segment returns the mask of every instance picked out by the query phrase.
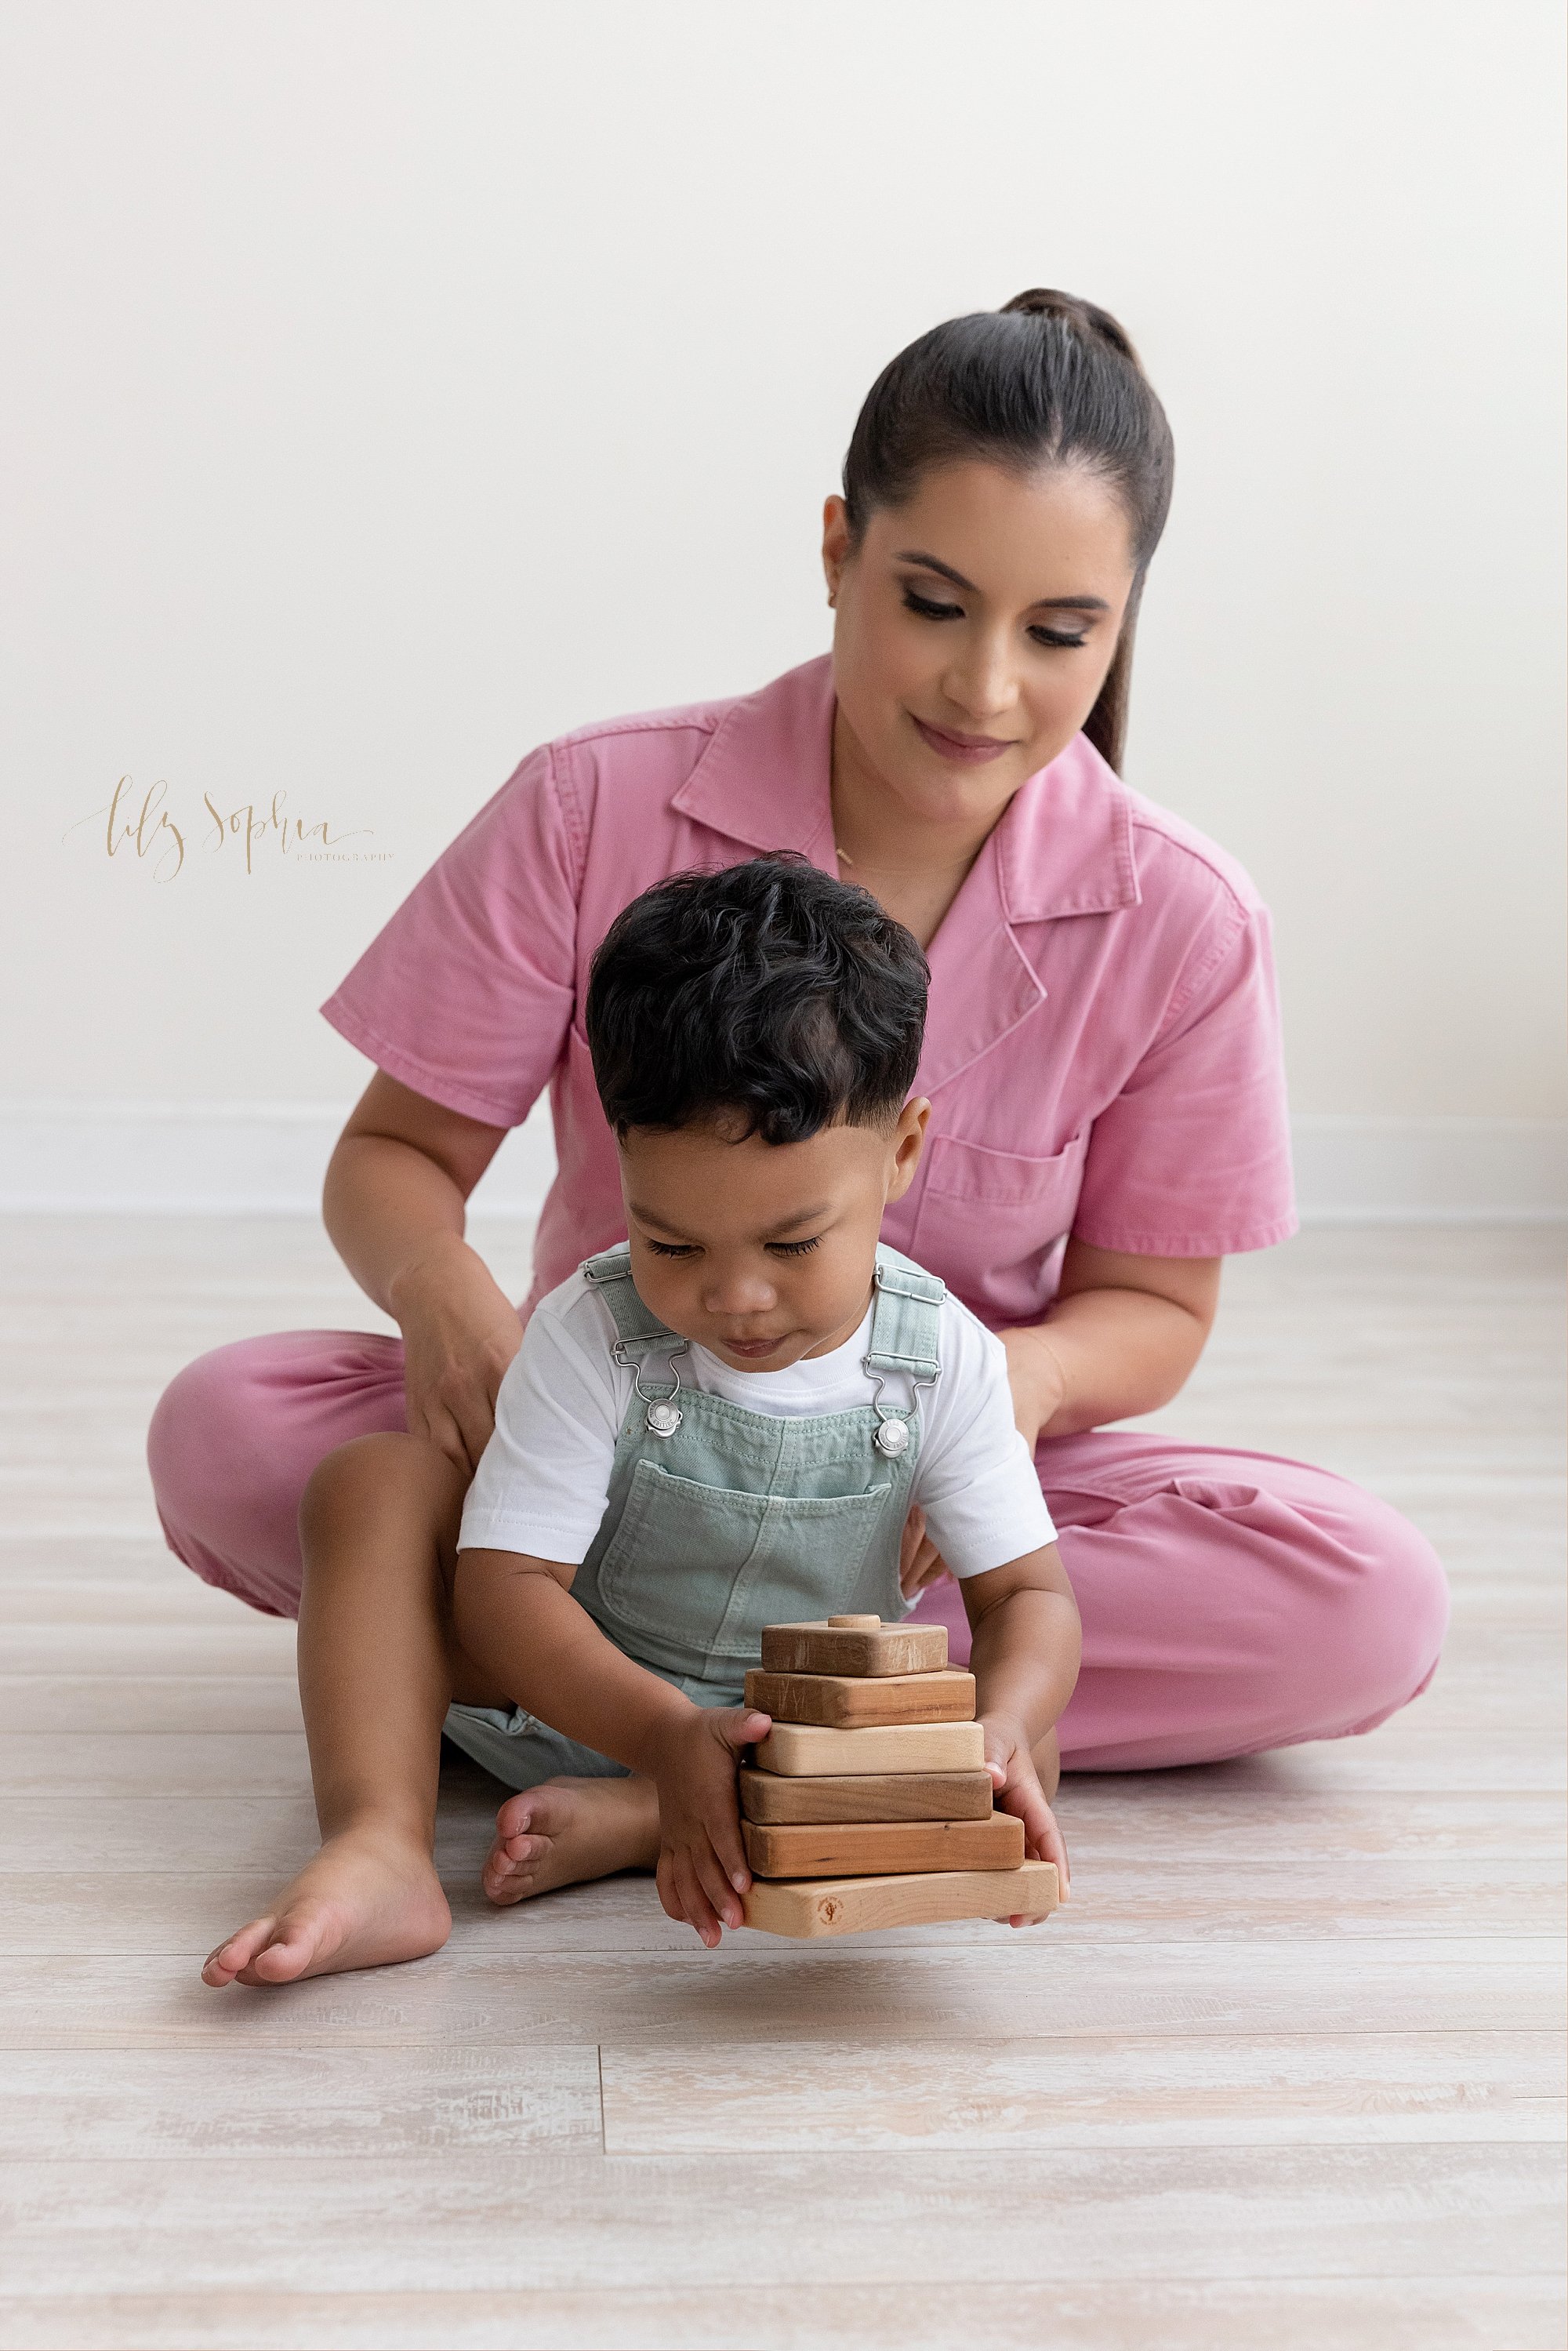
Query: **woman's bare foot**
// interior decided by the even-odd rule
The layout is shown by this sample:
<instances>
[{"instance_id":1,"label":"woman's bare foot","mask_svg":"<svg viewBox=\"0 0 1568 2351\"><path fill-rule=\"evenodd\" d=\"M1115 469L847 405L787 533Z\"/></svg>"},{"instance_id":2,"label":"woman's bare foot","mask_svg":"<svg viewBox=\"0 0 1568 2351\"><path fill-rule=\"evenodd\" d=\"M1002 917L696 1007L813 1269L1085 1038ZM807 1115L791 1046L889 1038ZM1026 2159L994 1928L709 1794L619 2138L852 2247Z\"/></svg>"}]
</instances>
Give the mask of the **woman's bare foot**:
<instances>
[{"instance_id":1,"label":"woman's bare foot","mask_svg":"<svg viewBox=\"0 0 1568 2351\"><path fill-rule=\"evenodd\" d=\"M482 1873L483 1888L492 1902L504 1906L572 1883L633 1867L653 1868L659 1854L659 1816L656 1792L651 1780L636 1777L557 1778L512 1797L498 1811L495 1840Z\"/></svg>"},{"instance_id":2,"label":"woman's bare foot","mask_svg":"<svg viewBox=\"0 0 1568 2351\"><path fill-rule=\"evenodd\" d=\"M451 1914L428 1852L421 1843L383 1824L344 1831L332 1838L282 1892L272 1908L216 1947L201 1970L204 1981L219 1989L235 1980L256 1986L282 1984L314 1974L371 1967L420 1958L443 1947L451 1930Z\"/></svg>"}]
</instances>

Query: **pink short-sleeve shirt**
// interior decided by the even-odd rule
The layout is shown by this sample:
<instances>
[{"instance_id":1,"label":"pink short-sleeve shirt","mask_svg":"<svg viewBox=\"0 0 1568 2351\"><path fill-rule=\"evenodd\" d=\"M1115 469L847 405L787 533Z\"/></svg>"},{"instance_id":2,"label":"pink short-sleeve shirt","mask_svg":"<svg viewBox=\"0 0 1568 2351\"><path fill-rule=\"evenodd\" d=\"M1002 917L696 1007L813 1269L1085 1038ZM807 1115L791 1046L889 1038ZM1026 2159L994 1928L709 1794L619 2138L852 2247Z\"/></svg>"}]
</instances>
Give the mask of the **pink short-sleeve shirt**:
<instances>
[{"instance_id":1,"label":"pink short-sleeve shirt","mask_svg":"<svg viewBox=\"0 0 1568 2351\"><path fill-rule=\"evenodd\" d=\"M1128 789L1082 736L1014 795L928 948L933 987L916 1090L933 1101L929 1144L911 1192L887 1212L883 1238L936 1272L992 1328L1038 1319L1052 1297L1068 1234L1111 1250L1207 1257L1272 1245L1295 1229L1277 1000L1266 912L1243 871L1201 835ZM336 1029L397 1081L446 1107L500 1128L519 1124L548 1083L559 1165L536 1235L534 1283L524 1313L588 1256L625 1236L615 1144L600 1107L580 1017L591 955L616 912L660 877L789 848L837 872L828 795L833 695L831 659L822 656L745 698L623 718L578 731L532 753L438 858L320 1009Z\"/></svg>"}]
</instances>

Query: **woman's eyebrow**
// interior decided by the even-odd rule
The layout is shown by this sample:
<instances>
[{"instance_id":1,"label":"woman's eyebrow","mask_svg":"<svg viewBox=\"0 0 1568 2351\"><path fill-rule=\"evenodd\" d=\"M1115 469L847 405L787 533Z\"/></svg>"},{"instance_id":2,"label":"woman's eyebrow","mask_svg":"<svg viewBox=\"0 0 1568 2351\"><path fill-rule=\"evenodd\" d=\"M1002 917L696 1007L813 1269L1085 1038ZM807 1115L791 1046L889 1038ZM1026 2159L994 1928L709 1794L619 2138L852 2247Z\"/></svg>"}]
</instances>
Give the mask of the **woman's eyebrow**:
<instances>
[{"instance_id":1,"label":"woman's eyebrow","mask_svg":"<svg viewBox=\"0 0 1568 2351\"><path fill-rule=\"evenodd\" d=\"M913 563L944 577L956 586L971 593L979 592L961 573L925 551L909 549L897 551L894 560Z\"/></svg>"},{"instance_id":2,"label":"woman's eyebrow","mask_svg":"<svg viewBox=\"0 0 1568 2351\"><path fill-rule=\"evenodd\" d=\"M957 570L924 550L898 550L894 559L912 563L934 572L971 594L981 592ZM1103 611L1110 609L1107 600L1092 594L1037 598L1027 609L1076 610Z\"/></svg>"}]
</instances>

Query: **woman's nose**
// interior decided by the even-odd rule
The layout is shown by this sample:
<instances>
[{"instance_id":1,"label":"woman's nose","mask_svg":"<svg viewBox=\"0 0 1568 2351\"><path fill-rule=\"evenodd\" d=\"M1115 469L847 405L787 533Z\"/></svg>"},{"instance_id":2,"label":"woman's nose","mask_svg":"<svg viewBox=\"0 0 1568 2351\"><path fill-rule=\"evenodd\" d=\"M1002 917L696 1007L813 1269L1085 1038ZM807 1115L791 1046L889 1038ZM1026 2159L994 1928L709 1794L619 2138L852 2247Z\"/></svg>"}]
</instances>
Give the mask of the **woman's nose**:
<instances>
[{"instance_id":1,"label":"woman's nose","mask_svg":"<svg viewBox=\"0 0 1568 2351\"><path fill-rule=\"evenodd\" d=\"M1011 710L1017 701L1018 688L1009 647L998 638L977 637L962 649L949 665L943 678L943 689L950 702L979 728L994 723Z\"/></svg>"}]
</instances>

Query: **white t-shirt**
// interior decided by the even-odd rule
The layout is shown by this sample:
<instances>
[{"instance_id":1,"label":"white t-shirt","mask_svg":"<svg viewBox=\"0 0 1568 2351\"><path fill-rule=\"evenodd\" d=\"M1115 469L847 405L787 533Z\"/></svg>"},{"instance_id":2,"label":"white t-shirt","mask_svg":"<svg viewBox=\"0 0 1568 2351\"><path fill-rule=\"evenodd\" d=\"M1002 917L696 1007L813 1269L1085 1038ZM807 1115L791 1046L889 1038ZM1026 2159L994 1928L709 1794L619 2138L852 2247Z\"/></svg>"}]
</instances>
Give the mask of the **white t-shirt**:
<instances>
[{"instance_id":1,"label":"white t-shirt","mask_svg":"<svg viewBox=\"0 0 1568 2351\"><path fill-rule=\"evenodd\" d=\"M471 1484L461 1517L458 1548L504 1550L577 1565L585 1557L602 1521L616 1442L634 1386L634 1371L612 1362L615 1324L602 1299L578 1271L538 1303L497 1395L495 1427ZM1014 1425L1004 1347L975 1315L949 1294L939 1310L939 1379L915 1392L901 1374L886 1375L880 1401L904 1410L917 1405L922 1429L910 1496L925 1510L930 1535L956 1576L966 1577L997 1567L1053 1541L1054 1531L1026 1442ZM829 1353L773 1373L737 1371L694 1342L675 1364L682 1385L718 1395L748 1409L779 1418L831 1414L871 1403L875 1383L862 1367L873 1319L870 1311L853 1337ZM664 1363L655 1355L649 1364L650 1381L664 1379Z\"/></svg>"}]
</instances>

